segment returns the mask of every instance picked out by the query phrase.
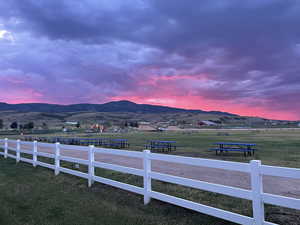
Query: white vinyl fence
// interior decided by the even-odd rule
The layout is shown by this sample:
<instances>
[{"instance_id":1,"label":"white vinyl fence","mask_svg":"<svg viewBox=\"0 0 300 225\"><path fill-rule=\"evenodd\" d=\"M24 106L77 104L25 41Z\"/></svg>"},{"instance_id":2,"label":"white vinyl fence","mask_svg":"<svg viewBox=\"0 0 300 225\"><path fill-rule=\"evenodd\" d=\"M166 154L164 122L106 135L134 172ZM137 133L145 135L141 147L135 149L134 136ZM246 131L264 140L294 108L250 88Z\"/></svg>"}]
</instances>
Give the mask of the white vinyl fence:
<instances>
[{"instance_id":1,"label":"white vinyl fence","mask_svg":"<svg viewBox=\"0 0 300 225\"><path fill-rule=\"evenodd\" d=\"M266 175L291 178L300 179L300 169L268 166L263 165L257 160L253 160L249 163L241 163L179 156L151 153L148 149L142 152L121 150L98 148L91 146L80 146L55 144L32 142L28 142L17 140L10 140L6 139L0 139L0 146L5 150L0 152L5 158L10 157L16 159L17 162L22 161L55 170L55 176L62 172L70 174L84 178L88 180L88 186L92 185L94 181L109 185L132 192L139 194L144 196L144 204L148 204L151 198L155 199L193 210L239 224L252 225L271 225L275 223L265 221L264 203L300 210L300 199L293 198L265 193L263 191L262 175ZM151 171L151 160L157 160L194 166L201 166L249 173L251 177L251 190L237 188L174 176ZM251 200L253 209L253 218L235 213L212 207L151 190L151 182L152 179L204 190L244 199ZM144 183L143 188L97 176L94 173L95 167L103 168L136 175L143 177ZM98 153L123 156L138 158L142 159L144 163L143 169L130 168L118 165L99 162L94 160L94 153ZM88 173L86 173L66 168L60 166L60 160L88 165ZM88 153L88 160L60 155L60 149L65 149L83 151ZM38 156L41 156L55 159L55 165L38 161ZM32 159L21 157L21 153L32 154ZM53 154L42 152L46 150L52 149ZM16 154L9 154L8 150L16 152Z\"/></svg>"}]
</instances>

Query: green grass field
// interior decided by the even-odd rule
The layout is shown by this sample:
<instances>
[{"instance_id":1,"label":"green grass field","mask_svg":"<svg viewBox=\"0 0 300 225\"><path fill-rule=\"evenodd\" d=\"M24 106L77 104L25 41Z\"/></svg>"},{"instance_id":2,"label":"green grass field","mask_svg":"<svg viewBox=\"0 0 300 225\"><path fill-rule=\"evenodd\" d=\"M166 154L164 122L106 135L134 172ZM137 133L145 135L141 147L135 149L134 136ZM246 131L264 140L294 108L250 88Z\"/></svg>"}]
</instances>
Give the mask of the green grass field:
<instances>
[{"instance_id":1,"label":"green grass field","mask_svg":"<svg viewBox=\"0 0 300 225\"><path fill-rule=\"evenodd\" d=\"M166 203L154 200L151 200L150 204L145 206L141 196L105 185L96 183L90 188L87 187L87 181L71 175L61 174L54 176L53 171L39 167L35 168L31 165L26 163L20 163L16 164L15 160L9 159L5 159L0 157L0 212L0 224L7 225L112 225L200 225L231 225L232 223ZM220 208L245 215L252 216L250 201L233 198L222 195L166 183L153 181L153 190L180 197L211 206ZM266 216L267 220L284 225L295 225L300 223L300 213L295 210L290 210L272 206L266 206ZM127 175L112 171L101 169L97 169L95 174L101 176L139 186L142 186L142 179L133 175ZM65 163L62 166L71 168L73 164ZM81 166L80 171L86 171L86 168Z\"/></svg>"},{"instance_id":2,"label":"green grass field","mask_svg":"<svg viewBox=\"0 0 300 225\"><path fill-rule=\"evenodd\" d=\"M172 154L196 157L209 158L232 161L247 162L253 159L257 159L262 160L262 164L292 167L300 168L300 129L290 130L286 130L250 130L238 131L230 130L224 131L208 130L204 130L200 132L136 132L119 134L121 133L106 133L94 135L89 135L88 137L126 138L127 138L130 144L129 149L141 151L148 140L172 140L177 142L178 148L177 150L171 153ZM216 156L214 152L207 149L214 147L213 143L218 141L231 142L237 142L256 143L258 150L254 157L244 157L242 153L229 153L223 156ZM77 133L79 134L69 134L69 136L83 137L87 137L87 134ZM53 133L51 136L61 136L66 134L58 133ZM20 136L13 136L10 138L17 138ZM40 135L43 136L50 136L50 135ZM228 136L224 136L225 132Z\"/></svg>"},{"instance_id":3,"label":"green grass field","mask_svg":"<svg viewBox=\"0 0 300 225\"><path fill-rule=\"evenodd\" d=\"M261 159L263 164L293 167L300 167L300 129L297 130L286 130L246 131L216 131L188 132L145 133L135 133L107 135L103 134L101 136L128 138L130 145L131 143L130 149L142 150L145 143L149 140L172 140L177 141L178 150L170 154L174 154L196 157L210 158L233 161L247 162L252 159ZM231 142L237 142L256 143L258 150L254 157L244 157L242 153L230 153L224 156L216 156L214 152L207 149L213 147L213 143L218 141ZM223 136L224 132L230 135L228 136Z\"/></svg>"},{"instance_id":4,"label":"green grass field","mask_svg":"<svg viewBox=\"0 0 300 225\"><path fill-rule=\"evenodd\" d=\"M16 164L14 160L0 158L0 224L7 225L45 225L81 225L103 224L107 225L120 224L136 225L145 224L155 224L162 225L175 224L206 225L233 224L222 220L168 204L153 200L148 206L143 205L142 197L128 192L97 183L91 188L87 188L87 181L70 175L61 174L57 176L53 176L53 171L43 168L34 168L30 165L25 163ZM226 131L230 136L220 136L219 131L204 131L196 133L181 133L177 132L157 133L100 134L103 137L128 138L131 145L129 149L142 150L146 141L151 139L170 140L176 140L180 148L171 154L247 162L252 159L260 159L265 164L281 166L300 167L300 130L271 131ZM209 192L197 190L176 185L154 181L153 186L154 190L180 197L245 215L252 216L250 201L243 200ZM215 141L228 141L253 142L258 144L259 151L255 156L245 158L243 154L235 153L224 156L218 156L208 150ZM268 221L284 225L295 225L300 224L300 215L299 211L266 205L266 217ZM97 169L95 174L101 176L142 187L142 179L138 176L123 174L109 170ZM72 167L71 163L62 166ZM80 167L80 170L86 171L85 167ZM83 133L76 136L84 136Z\"/></svg>"},{"instance_id":5,"label":"green grass field","mask_svg":"<svg viewBox=\"0 0 300 225\"><path fill-rule=\"evenodd\" d=\"M288 130L270 130L230 130L224 131L208 130L204 130L200 132L147 132L117 133L112 133L94 134L90 135L81 133L74 133L67 135L73 137L96 137L119 138L127 138L130 144L129 149L141 151L148 140L173 140L177 142L178 148L177 150L171 153L172 154L196 157L210 158L224 160L246 162L250 161L252 159L261 159L263 164L292 167L300 168L300 129ZM254 157L243 157L243 154L239 153L232 153L222 156L216 156L214 152L207 149L214 147L213 143L218 141L231 142L237 142L256 143L258 150ZM54 134L42 135L39 136L66 136L66 134L60 133L52 133ZM20 136L11 135L7 137L15 139L20 138ZM224 136L225 132L228 136Z\"/></svg>"},{"instance_id":6,"label":"green grass field","mask_svg":"<svg viewBox=\"0 0 300 225\"><path fill-rule=\"evenodd\" d=\"M23 163L16 164L14 160L0 158L0 211L0 224L7 225L90 225L94 224L113 225L144 225L153 224L166 225L170 224L189 225L194 225L198 224L209 225L213 224L218 225L230 223L211 217L153 200L148 206L143 205L142 197L131 193L100 184L94 184L92 188L88 188L85 180L72 176L61 174L55 177L52 171L42 168L33 168L31 165ZM141 182L133 176L123 176L117 173L102 170L97 172L104 176L137 184Z\"/></svg>"}]
</instances>

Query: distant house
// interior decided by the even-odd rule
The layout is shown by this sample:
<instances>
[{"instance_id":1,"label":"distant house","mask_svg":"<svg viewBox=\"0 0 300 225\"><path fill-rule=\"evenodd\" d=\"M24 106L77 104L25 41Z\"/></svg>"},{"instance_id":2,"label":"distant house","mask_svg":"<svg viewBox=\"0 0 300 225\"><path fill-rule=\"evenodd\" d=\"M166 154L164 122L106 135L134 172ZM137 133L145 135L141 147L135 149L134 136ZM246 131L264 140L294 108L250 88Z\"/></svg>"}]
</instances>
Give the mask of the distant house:
<instances>
[{"instance_id":1,"label":"distant house","mask_svg":"<svg viewBox=\"0 0 300 225\"><path fill-rule=\"evenodd\" d=\"M101 133L103 133L105 129L104 125L100 124L93 124L91 127L91 129L95 130Z\"/></svg>"},{"instance_id":2,"label":"distant house","mask_svg":"<svg viewBox=\"0 0 300 225\"><path fill-rule=\"evenodd\" d=\"M167 130L172 131L181 130L181 128L177 126L169 126L168 125Z\"/></svg>"},{"instance_id":3,"label":"distant house","mask_svg":"<svg viewBox=\"0 0 300 225\"><path fill-rule=\"evenodd\" d=\"M157 126L158 125L162 127L166 127L169 126L169 122L157 122Z\"/></svg>"},{"instance_id":4,"label":"distant house","mask_svg":"<svg viewBox=\"0 0 300 225\"><path fill-rule=\"evenodd\" d=\"M214 122L206 120L205 120L198 122L198 125L201 126L217 126L218 124Z\"/></svg>"},{"instance_id":5,"label":"distant house","mask_svg":"<svg viewBox=\"0 0 300 225\"><path fill-rule=\"evenodd\" d=\"M147 124L141 124L140 122L138 129L138 130L143 131L157 131L157 128Z\"/></svg>"},{"instance_id":6,"label":"distant house","mask_svg":"<svg viewBox=\"0 0 300 225\"><path fill-rule=\"evenodd\" d=\"M118 133L122 131L121 130L120 127L116 126L114 126L113 125L112 130L114 133Z\"/></svg>"},{"instance_id":7,"label":"distant house","mask_svg":"<svg viewBox=\"0 0 300 225\"><path fill-rule=\"evenodd\" d=\"M151 123L150 122L142 121L138 123L140 124L138 125L150 125Z\"/></svg>"},{"instance_id":8,"label":"distant house","mask_svg":"<svg viewBox=\"0 0 300 225\"><path fill-rule=\"evenodd\" d=\"M167 130L167 128L162 127L158 127L157 130L162 132Z\"/></svg>"},{"instance_id":9,"label":"distant house","mask_svg":"<svg viewBox=\"0 0 300 225\"><path fill-rule=\"evenodd\" d=\"M76 125L74 126L78 125L79 122L75 121L66 121L68 122L64 122L68 125Z\"/></svg>"},{"instance_id":10,"label":"distant house","mask_svg":"<svg viewBox=\"0 0 300 225\"><path fill-rule=\"evenodd\" d=\"M300 127L300 123L298 123L298 127Z\"/></svg>"}]
</instances>

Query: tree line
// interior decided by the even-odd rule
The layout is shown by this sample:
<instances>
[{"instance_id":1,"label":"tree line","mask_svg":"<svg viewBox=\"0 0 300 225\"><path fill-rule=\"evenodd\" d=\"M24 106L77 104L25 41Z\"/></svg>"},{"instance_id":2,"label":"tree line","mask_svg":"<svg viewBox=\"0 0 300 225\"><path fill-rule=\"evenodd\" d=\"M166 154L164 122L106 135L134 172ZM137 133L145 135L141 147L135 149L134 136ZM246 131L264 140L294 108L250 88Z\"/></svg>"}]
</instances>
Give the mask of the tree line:
<instances>
[{"instance_id":1,"label":"tree line","mask_svg":"<svg viewBox=\"0 0 300 225\"><path fill-rule=\"evenodd\" d=\"M10 126L11 129L29 130L30 130L34 128L34 122L29 122L24 124L20 124L16 121L15 121L11 123ZM3 129L4 127L4 123L2 119L0 119L0 129Z\"/></svg>"}]
</instances>

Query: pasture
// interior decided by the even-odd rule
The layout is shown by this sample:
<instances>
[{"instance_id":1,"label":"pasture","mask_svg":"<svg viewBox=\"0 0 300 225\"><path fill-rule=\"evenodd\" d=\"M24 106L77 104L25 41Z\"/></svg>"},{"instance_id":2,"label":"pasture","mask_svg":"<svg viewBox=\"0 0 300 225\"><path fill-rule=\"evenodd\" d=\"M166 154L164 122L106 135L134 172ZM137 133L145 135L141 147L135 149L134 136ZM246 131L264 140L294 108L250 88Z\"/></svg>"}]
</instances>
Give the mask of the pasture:
<instances>
[{"instance_id":1,"label":"pasture","mask_svg":"<svg viewBox=\"0 0 300 225\"><path fill-rule=\"evenodd\" d=\"M248 162L252 159L257 159L261 160L263 164L281 166L300 168L300 129L294 130L283 130L233 130L223 131L207 130L199 132L172 132L150 133L142 133L114 134L102 134L101 136L126 138L130 144L130 149L137 150L142 150L145 143L149 140L165 140L176 141L178 146L177 150L171 153L172 154L195 157L209 158L232 161ZM214 142L237 142L256 143L258 150L254 157L245 157L240 153L229 153L223 156L216 156L214 152L209 150ZM229 136L225 136L226 133Z\"/></svg>"},{"instance_id":2,"label":"pasture","mask_svg":"<svg viewBox=\"0 0 300 225\"><path fill-rule=\"evenodd\" d=\"M161 132L142 132L120 133L110 133L94 134L74 133L70 134L56 133L49 135L39 135L42 136L58 136L81 137L85 137L94 138L98 137L105 138L126 138L130 144L128 149L133 150L141 151L145 149L144 147L148 140L162 140L177 141L177 150L168 154L173 154L186 156L207 158L232 161L244 162L248 162L253 159L257 159L261 160L263 164L270 165L292 167L300 168L300 129L266 129L264 130L227 130L223 131L213 130L205 130L197 132L187 131ZM243 157L242 153L232 152L222 156L216 156L214 152L209 150L215 142L235 142L256 143L258 150L253 157ZM9 138L19 139L22 136L11 136Z\"/></svg>"},{"instance_id":3,"label":"pasture","mask_svg":"<svg viewBox=\"0 0 300 225\"><path fill-rule=\"evenodd\" d=\"M30 165L20 163L16 165L14 160L10 159L4 160L1 156L0 165L0 190L2 194L0 198L1 203L0 210L3 212L0 217L0 224L105 224L128 224L156 224L160 225L171 224L201 224L206 225L233 224L212 217L153 200L149 205L144 206L141 197L127 192L100 184L96 184L87 189L86 180L64 174L54 177L52 172L44 168L34 168ZM178 132L110 134L90 135L89 137L126 138L131 145L129 149L140 151L148 140L155 139L177 141L178 149L170 154L245 162L255 159L262 160L263 164L280 166L299 167L300 157L299 149L300 145L300 130L235 131L216 131L212 130L199 132ZM155 181L152 188L161 192L188 199L245 215L252 216L250 201L229 197L219 194L187 188L181 186ZM252 157L245 157L240 153L231 153L221 156L216 156L214 152L208 150L215 141L241 142L250 142L258 144L259 151ZM300 215L298 211L266 205L266 219L279 224L290 225L299 224ZM97 169L96 173L104 177L135 185L142 186L142 181L139 177L103 169ZM65 166L74 169L73 165L65 162ZM76 134L77 137L88 137L84 134ZM86 171L85 167L81 166L79 170ZM52 134L60 137L63 134Z\"/></svg>"}]
</instances>

